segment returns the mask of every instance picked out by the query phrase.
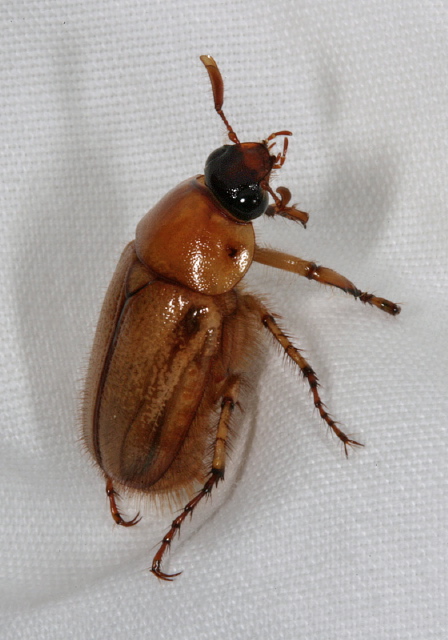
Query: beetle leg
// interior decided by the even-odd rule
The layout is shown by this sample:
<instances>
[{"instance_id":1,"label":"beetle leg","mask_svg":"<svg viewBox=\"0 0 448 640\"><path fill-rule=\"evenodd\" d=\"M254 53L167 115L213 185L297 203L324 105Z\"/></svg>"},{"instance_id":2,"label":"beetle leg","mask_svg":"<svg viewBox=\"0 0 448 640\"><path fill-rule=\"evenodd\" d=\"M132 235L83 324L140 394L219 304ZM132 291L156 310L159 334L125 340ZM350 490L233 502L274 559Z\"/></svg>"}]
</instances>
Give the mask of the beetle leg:
<instances>
[{"instance_id":1,"label":"beetle leg","mask_svg":"<svg viewBox=\"0 0 448 640\"><path fill-rule=\"evenodd\" d=\"M338 288L367 304L374 306L392 315L398 315L401 310L399 305L388 300L360 290L350 281L340 274L333 270L282 252L266 248L256 246L253 260L271 267L282 269L321 283Z\"/></svg>"},{"instance_id":2,"label":"beetle leg","mask_svg":"<svg viewBox=\"0 0 448 640\"><path fill-rule=\"evenodd\" d=\"M109 478L107 478L106 485L106 493L109 499L110 509L113 518L116 524L126 527L130 527L135 525L142 519L139 512L132 520L128 521L124 520L121 515L116 502L116 498L120 496L114 488L112 480Z\"/></svg>"},{"instance_id":3,"label":"beetle leg","mask_svg":"<svg viewBox=\"0 0 448 640\"><path fill-rule=\"evenodd\" d=\"M209 495L214 487L224 478L226 451L226 444L231 416L235 407L239 385L239 377L235 375L229 377L221 401L221 411L216 436L214 448L214 453L211 472L209 477L202 488L191 501L188 502L178 517L174 519L168 532L164 537L158 550L153 559L151 571L155 576L163 580L171 581L182 572L167 574L161 571L161 564L163 557L170 546L172 541L188 514L192 514L197 505L204 497Z\"/></svg>"},{"instance_id":4,"label":"beetle leg","mask_svg":"<svg viewBox=\"0 0 448 640\"><path fill-rule=\"evenodd\" d=\"M270 312L258 299L250 295L245 295L244 298L247 306L259 316L261 322L270 332L284 350L286 354L295 364L299 366L303 376L308 382L313 398L315 407L318 409L320 416L337 437L342 441L346 457L348 454L348 446L363 446L362 444L349 438L337 425L337 424L326 410L325 406L321 399L318 389L319 384L318 379L316 374L305 358L301 355L300 350L294 346L288 336L283 332Z\"/></svg>"}]
</instances>

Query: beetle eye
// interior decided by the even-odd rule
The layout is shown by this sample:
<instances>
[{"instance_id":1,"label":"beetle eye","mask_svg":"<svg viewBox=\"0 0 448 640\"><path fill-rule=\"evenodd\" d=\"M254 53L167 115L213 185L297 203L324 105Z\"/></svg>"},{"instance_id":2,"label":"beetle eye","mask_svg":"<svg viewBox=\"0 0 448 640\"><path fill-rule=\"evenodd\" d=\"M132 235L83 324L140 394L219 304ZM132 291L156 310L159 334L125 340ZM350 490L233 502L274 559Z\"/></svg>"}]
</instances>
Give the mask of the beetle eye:
<instances>
[{"instance_id":1,"label":"beetle eye","mask_svg":"<svg viewBox=\"0 0 448 640\"><path fill-rule=\"evenodd\" d=\"M207 160L205 168L205 182L223 207L238 219L245 222L250 221L262 215L268 207L268 194L261 187L259 183L264 177L266 171L263 164L261 176L258 167L250 167L247 158L247 151L243 151L242 145L225 145L212 153Z\"/></svg>"},{"instance_id":2,"label":"beetle eye","mask_svg":"<svg viewBox=\"0 0 448 640\"><path fill-rule=\"evenodd\" d=\"M267 192L266 194L257 183L243 186L238 189L232 189L227 192L226 207L237 217L242 220L251 220L263 214L267 208L268 200Z\"/></svg>"}]
</instances>

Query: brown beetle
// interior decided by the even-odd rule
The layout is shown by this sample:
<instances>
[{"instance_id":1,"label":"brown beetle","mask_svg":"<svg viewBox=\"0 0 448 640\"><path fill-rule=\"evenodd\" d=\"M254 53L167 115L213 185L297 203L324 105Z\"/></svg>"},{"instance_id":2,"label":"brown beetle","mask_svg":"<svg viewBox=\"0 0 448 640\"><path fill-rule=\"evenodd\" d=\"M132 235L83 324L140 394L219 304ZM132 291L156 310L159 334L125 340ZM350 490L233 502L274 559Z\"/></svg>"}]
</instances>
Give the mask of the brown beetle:
<instances>
[{"instance_id":1,"label":"brown beetle","mask_svg":"<svg viewBox=\"0 0 448 640\"><path fill-rule=\"evenodd\" d=\"M288 130L274 133L261 143L241 143L222 112L224 84L216 62L209 56L200 56L211 80L216 111L225 123L231 143L214 151L207 160L204 175L192 177L171 190L137 225L136 239L125 248L108 290L100 316L88 372L83 410L83 435L85 443L104 476L112 515L118 525L133 526L140 520L139 516L125 522L117 506L117 490L124 489L166 498L188 492L191 498L166 534L154 558L151 571L160 579L171 580L178 574L168 575L161 571L162 558L185 519L224 476L229 424L262 326L270 332L305 376L322 419L343 443L346 454L348 445L360 445L343 434L326 410L319 396L317 377L309 364L280 328L274 315L259 298L244 291L239 284L253 261L288 271L340 289L390 314L397 315L401 308L392 302L358 290L349 280L326 267L256 245L252 220L264 214L282 216L306 224L309 215L290 205L290 191L280 186L275 194L268 183L272 170L281 168L286 158ZM274 156L271 152L276 136L285 136L282 151ZM268 194L275 202L269 205Z\"/></svg>"}]
</instances>

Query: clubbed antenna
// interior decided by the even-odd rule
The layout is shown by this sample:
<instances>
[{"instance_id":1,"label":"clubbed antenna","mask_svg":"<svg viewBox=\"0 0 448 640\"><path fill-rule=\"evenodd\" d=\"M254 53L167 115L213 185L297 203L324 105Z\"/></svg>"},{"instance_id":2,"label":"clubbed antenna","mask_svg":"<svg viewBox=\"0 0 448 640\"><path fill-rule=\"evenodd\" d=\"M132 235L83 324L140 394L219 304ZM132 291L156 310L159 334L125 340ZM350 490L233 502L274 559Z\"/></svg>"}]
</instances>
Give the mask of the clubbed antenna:
<instances>
[{"instance_id":1,"label":"clubbed antenna","mask_svg":"<svg viewBox=\"0 0 448 640\"><path fill-rule=\"evenodd\" d=\"M218 67L213 57L206 55L202 55L200 58L208 73L211 82L215 106L216 111L223 121L227 129L229 139L236 144L239 144L239 139L228 122L222 110L222 107L224 99L224 83Z\"/></svg>"}]
</instances>

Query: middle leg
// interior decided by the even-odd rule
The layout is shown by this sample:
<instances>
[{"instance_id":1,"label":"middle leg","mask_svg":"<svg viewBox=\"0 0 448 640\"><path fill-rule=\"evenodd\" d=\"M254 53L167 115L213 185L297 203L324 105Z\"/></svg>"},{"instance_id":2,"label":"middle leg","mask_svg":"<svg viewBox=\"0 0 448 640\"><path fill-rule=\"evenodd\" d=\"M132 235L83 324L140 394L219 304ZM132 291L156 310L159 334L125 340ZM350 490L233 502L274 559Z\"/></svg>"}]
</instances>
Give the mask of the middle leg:
<instances>
[{"instance_id":1,"label":"middle leg","mask_svg":"<svg viewBox=\"0 0 448 640\"><path fill-rule=\"evenodd\" d=\"M318 409L320 416L337 437L342 441L346 457L348 454L348 446L363 446L362 444L349 438L337 425L337 424L326 410L326 408L320 397L318 386L319 386L318 379L314 371L307 361L301 354L299 350L294 346L289 338L282 330L277 323L274 317L261 301L253 295L245 295L244 298L247 307L257 314L262 323L282 347L287 355L300 369L304 377L308 382L313 398L315 407Z\"/></svg>"}]
</instances>

